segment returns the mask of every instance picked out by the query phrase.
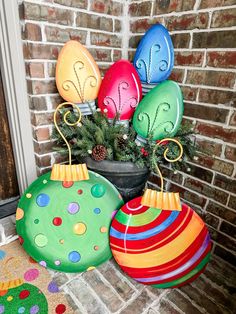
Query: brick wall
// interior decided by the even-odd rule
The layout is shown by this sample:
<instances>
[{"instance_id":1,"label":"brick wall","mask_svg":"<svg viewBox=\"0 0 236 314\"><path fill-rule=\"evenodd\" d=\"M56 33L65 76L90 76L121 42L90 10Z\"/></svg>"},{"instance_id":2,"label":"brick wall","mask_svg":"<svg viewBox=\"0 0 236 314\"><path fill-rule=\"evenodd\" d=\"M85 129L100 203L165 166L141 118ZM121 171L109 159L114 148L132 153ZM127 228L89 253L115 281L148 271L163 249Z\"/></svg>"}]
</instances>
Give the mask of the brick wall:
<instances>
[{"instance_id":1,"label":"brick wall","mask_svg":"<svg viewBox=\"0 0 236 314\"><path fill-rule=\"evenodd\" d=\"M102 73L115 61L122 57L123 37L121 32L123 20L123 5L122 1L77 0L30 0L28 1L19 1L19 3L26 70L28 91L35 150L35 155L37 166L38 175L49 170L51 166L55 161L59 162L62 158L53 151L53 143L50 139L53 124L52 122L54 109L62 100L58 94L55 82L55 67L58 54L64 43L71 39L78 40L87 47L97 62Z\"/></svg>"},{"instance_id":2,"label":"brick wall","mask_svg":"<svg viewBox=\"0 0 236 314\"><path fill-rule=\"evenodd\" d=\"M188 203L202 215L209 226L214 244L214 252L228 261L236 264L235 250L236 246L236 184L235 180L236 170L235 164L236 158L236 94L234 94L236 74L236 0L191 0L187 1L173 0L161 0L159 1L131 1L129 6L130 22L129 57L132 60L137 45L142 35L152 24L159 22L166 26L171 34L175 49L175 67L170 78L179 82L185 98L185 104L184 119L190 121L197 132L197 141L202 150L208 151L209 155L199 153L198 159L189 163L189 173L179 172L175 174L168 169L164 169L167 189L180 192L183 200ZM152 175L150 182L150 187L159 183L158 176Z\"/></svg>"},{"instance_id":3,"label":"brick wall","mask_svg":"<svg viewBox=\"0 0 236 314\"><path fill-rule=\"evenodd\" d=\"M190 121L198 132L197 141L202 148L209 152L209 155L199 154L199 158L189 163L189 173L179 172L175 174L168 169L163 170L166 180L166 188L180 192L183 200L188 203L202 215L209 226L214 242L214 252L231 263L235 263L236 199L235 175L236 147L236 105L234 89L236 75L235 71L236 61L236 28L234 24L236 12L236 0L192 0L186 1L174 0L144 1L100 0L29 0L19 2L29 98L36 158L38 174L48 171L53 163L62 160L53 150L53 144L50 140L53 113L56 105L62 101L55 86L55 67L57 56L63 44L70 39L77 39L86 46L93 55L103 73L110 64L122 57L132 59L136 47L142 35L149 26L157 22L162 23L170 30L175 49L175 66L171 78L180 83L185 99L185 119ZM150 185L158 184L158 176L152 175Z\"/></svg>"}]
</instances>

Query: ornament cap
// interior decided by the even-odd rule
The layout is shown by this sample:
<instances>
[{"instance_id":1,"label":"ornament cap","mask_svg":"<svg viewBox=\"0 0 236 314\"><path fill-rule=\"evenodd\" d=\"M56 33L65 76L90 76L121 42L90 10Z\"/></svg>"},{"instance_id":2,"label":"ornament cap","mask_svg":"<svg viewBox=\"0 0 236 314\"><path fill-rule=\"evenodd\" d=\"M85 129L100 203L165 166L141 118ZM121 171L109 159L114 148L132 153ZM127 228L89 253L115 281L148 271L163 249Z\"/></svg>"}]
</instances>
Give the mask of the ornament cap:
<instances>
[{"instance_id":1,"label":"ornament cap","mask_svg":"<svg viewBox=\"0 0 236 314\"><path fill-rule=\"evenodd\" d=\"M54 164L52 170L50 179L54 181L79 181L88 180L89 178L88 170L86 164L68 165L66 165Z\"/></svg>"},{"instance_id":2,"label":"ornament cap","mask_svg":"<svg viewBox=\"0 0 236 314\"><path fill-rule=\"evenodd\" d=\"M176 210L177 211L181 211L182 209L180 201L179 193L165 192L161 192L150 189L147 189L144 193L141 202L142 205L145 206L157 208L163 210L168 210L172 211Z\"/></svg>"},{"instance_id":3,"label":"ornament cap","mask_svg":"<svg viewBox=\"0 0 236 314\"><path fill-rule=\"evenodd\" d=\"M15 288L22 285L24 283L22 279L18 278L19 279L16 279L4 282L0 282L0 291L7 291L9 289Z\"/></svg>"}]
</instances>

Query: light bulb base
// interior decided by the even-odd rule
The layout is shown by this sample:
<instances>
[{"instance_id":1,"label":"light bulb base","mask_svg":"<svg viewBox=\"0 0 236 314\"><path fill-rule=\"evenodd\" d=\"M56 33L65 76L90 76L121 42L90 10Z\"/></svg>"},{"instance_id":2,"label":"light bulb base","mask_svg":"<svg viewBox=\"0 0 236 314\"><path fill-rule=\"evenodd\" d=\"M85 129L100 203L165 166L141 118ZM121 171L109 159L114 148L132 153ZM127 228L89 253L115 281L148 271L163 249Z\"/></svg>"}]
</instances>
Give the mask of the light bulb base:
<instances>
[{"instance_id":1,"label":"light bulb base","mask_svg":"<svg viewBox=\"0 0 236 314\"><path fill-rule=\"evenodd\" d=\"M146 139L139 135L138 134L135 140L135 142L138 146L145 145L147 143L147 139Z\"/></svg>"},{"instance_id":2,"label":"light bulb base","mask_svg":"<svg viewBox=\"0 0 236 314\"><path fill-rule=\"evenodd\" d=\"M159 84L157 83L152 84L148 83L141 83L142 87L142 95L144 96L155 87Z\"/></svg>"},{"instance_id":3,"label":"light bulb base","mask_svg":"<svg viewBox=\"0 0 236 314\"><path fill-rule=\"evenodd\" d=\"M120 125L124 125L125 128L128 128L129 126L129 120L116 120L116 124ZM113 121L113 119L108 119L111 124Z\"/></svg>"},{"instance_id":4,"label":"light bulb base","mask_svg":"<svg viewBox=\"0 0 236 314\"><path fill-rule=\"evenodd\" d=\"M92 115L96 110L96 107L94 99L93 101L88 101L84 103L77 103L77 107L78 106L80 110L82 115L84 116L88 115Z\"/></svg>"}]
</instances>

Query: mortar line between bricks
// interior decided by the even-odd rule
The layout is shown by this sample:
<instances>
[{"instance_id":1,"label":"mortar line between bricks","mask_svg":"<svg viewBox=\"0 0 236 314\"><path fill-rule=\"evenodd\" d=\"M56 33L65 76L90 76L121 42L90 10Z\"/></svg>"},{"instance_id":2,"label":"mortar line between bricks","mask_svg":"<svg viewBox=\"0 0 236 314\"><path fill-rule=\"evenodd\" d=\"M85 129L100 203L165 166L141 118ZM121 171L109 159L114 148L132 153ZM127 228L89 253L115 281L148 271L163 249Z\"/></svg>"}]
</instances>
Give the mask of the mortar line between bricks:
<instances>
[{"instance_id":1,"label":"mortar line between bricks","mask_svg":"<svg viewBox=\"0 0 236 314\"><path fill-rule=\"evenodd\" d=\"M218 246L228 252L234 255L235 255L235 251L231 250L228 248L217 242L212 239L211 238L212 243L213 241L215 245ZM234 265L230 264L230 263L223 259L223 261L229 265L229 266L234 267ZM214 254L214 252L212 249L212 253ZM217 231L217 230L213 228L213 229ZM214 255L218 257L220 256Z\"/></svg>"},{"instance_id":2,"label":"mortar line between bricks","mask_svg":"<svg viewBox=\"0 0 236 314\"><path fill-rule=\"evenodd\" d=\"M220 139L214 138L209 138L209 137L205 135L205 136L200 134L196 134L197 138L205 140L212 141L212 142L222 144L224 141ZM227 144L235 148L236 148L236 144L227 142L225 143ZM235 163L231 160L227 159L230 163ZM220 159L222 157L214 155L216 157Z\"/></svg>"},{"instance_id":3,"label":"mortar line between bricks","mask_svg":"<svg viewBox=\"0 0 236 314\"><path fill-rule=\"evenodd\" d=\"M112 18L112 16L117 19L121 20L122 18L122 16L110 15L105 13L101 13L87 9L72 7L71 7L64 5L58 4L54 2L53 3L36 1L24 0L24 3L33 4L38 4L38 5L47 7L52 8L56 8L61 10L70 11L76 13L83 13L92 14L100 17L103 16L107 18ZM122 4L123 4L123 2L117 1L118 2ZM72 25L71 25L72 27L74 26Z\"/></svg>"},{"instance_id":4,"label":"mortar line between bricks","mask_svg":"<svg viewBox=\"0 0 236 314\"><path fill-rule=\"evenodd\" d=\"M162 292L161 293L148 307L142 314L148 314L149 309L152 308L152 307L158 305L161 299L165 297L164 296L169 292L169 289L167 289ZM154 294L149 291L149 293L150 293L154 296L156 295ZM157 306L158 308L159 311L159 307Z\"/></svg>"},{"instance_id":5,"label":"mortar line between bricks","mask_svg":"<svg viewBox=\"0 0 236 314\"><path fill-rule=\"evenodd\" d=\"M206 50L206 48L189 48L185 47L187 48L174 48L174 52L205 52ZM207 52L235 52L236 50L236 48L207 48ZM136 51L136 49L134 48L129 48L129 51Z\"/></svg>"},{"instance_id":6,"label":"mortar line between bricks","mask_svg":"<svg viewBox=\"0 0 236 314\"><path fill-rule=\"evenodd\" d=\"M208 71L221 72L236 73L236 69L223 68L219 68L207 66L203 67L205 68L198 66L183 65L185 66L177 65L175 65L174 68L177 69L184 69L198 71ZM232 88L233 90L233 87Z\"/></svg>"},{"instance_id":7,"label":"mortar line between bricks","mask_svg":"<svg viewBox=\"0 0 236 314\"><path fill-rule=\"evenodd\" d=\"M76 297L70 289L66 286L61 290L61 291L69 295L71 296L69 297L71 297L73 301L76 305L82 314L87 314L87 312L84 308L83 306Z\"/></svg>"},{"instance_id":8,"label":"mortar line between bricks","mask_svg":"<svg viewBox=\"0 0 236 314\"><path fill-rule=\"evenodd\" d=\"M200 100L184 100L184 103L189 103L198 105L203 107L212 108L221 109L225 109L229 111L231 110L231 107L229 105L219 104L214 104L198 101ZM186 86L186 85L182 83L181 86Z\"/></svg>"},{"instance_id":9,"label":"mortar line between bricks","mask_svg":"<svg viewBox=\"0 0 236 314\"><path fill-rule=\"evenodd\" d=\"M225 125L225 123L216 122L214 121L205 119L197 118L197 121L200 122L205 123L209 123L210 125L224 127L222 128L231 130L234 129L235 131L236 127L236 126L231 126ZM191 120L196 120L196 118L183 115L183 117L188 119Z\"/></svg>"},{"instance_id":10,"label":"mortar line between bricks","mask_svg":"<svg viewBox=\"0 0 236 314\"><path fill-rule=\"evenodd\" d=\"M122 308L121 308L116 312L113 314L118 314L120 313L132 303L136 299L140 296L144 289L144 287L138 291L137 290L137 294L135 295L124 304ZM136 314L135 312L134 314Z\"/></svg>"},{"instance_id":11,"label":"mortar line between bricks","mask_svg":"<svg viewBox=\"0 0 236 314\"><path fill-rule=\"evenodd\" d=\"M198 305L195 301L196 300L191 299L188 295L183 292L182 290L178 289L178 292L185 298L189 301L190 301L191 304L200 311L200 312L205 313L207 312L205 308L202 306Z\"/></svg>"},{"instance_id":12,"label":"mortar line between bricks","mask_svg":"<svg viewBox=\"0 0 236 314\"><path fill-rule=\"evenodd\" d=\"M182 311L183 310L179 308L175 303L168 299L168 294L166 297L165 295L163 299L168 303L170 303L170 304L174 309L183 314L188 314L190 313L186 313ZM193 312L192 314L194 314Z\"/></svg>"},{"instance_id":13,"label":"mortar line between bricks","mask_svg":"<svg viewBox=\"0 0 236 314\"><path fill-rule=\"evenodd\" d=\"M229 292L221 286L216 283L210 279L203 273L202 272L201 276L205 282L209 283L212 286L223 293L226 296L230 295L229 294ZM191 285L195 286L199 291L198 287L195 282L192 282ZM221 275L223 274L215 270L213 271L216 272Z\"/></svg>"}]
</instances>

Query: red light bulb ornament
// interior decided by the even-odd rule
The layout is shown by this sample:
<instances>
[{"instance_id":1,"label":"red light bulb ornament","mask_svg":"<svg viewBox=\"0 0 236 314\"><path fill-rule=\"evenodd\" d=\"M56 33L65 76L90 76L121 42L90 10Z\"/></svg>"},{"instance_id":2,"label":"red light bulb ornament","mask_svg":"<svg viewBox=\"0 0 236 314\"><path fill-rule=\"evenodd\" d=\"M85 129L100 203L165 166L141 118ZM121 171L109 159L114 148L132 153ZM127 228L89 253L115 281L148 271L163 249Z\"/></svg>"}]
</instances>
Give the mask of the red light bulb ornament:
<instances>
[{"instance_id":1,"label":"red light bulb ornament","mask_svg":"<svg viewBox=\"0 0 236 314\"><path fill-rule=\"evenodd\" d=\"M108 119L114 119L118 115L121 122L127 125L132 117L137 106L141 99L142 92L140 79L134 67L129 61L125 60L119 60L112 65L107 71L103 80L101 86L98 96L98 105L101 110L107 112Z\"/></svg>"}]
</instances>

